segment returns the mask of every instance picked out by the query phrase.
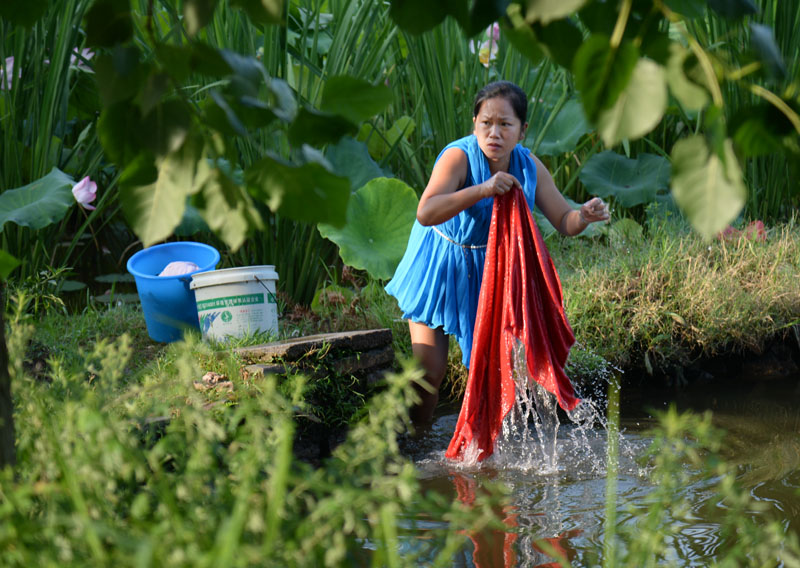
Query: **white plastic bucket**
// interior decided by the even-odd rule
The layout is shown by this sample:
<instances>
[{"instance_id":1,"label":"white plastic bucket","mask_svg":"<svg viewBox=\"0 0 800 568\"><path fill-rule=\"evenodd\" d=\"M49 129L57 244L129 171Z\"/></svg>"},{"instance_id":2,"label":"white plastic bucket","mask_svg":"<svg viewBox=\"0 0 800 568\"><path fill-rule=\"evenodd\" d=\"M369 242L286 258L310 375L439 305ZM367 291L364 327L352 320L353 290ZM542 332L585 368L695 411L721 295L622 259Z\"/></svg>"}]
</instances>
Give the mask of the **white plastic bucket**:
<instances>
[{"instance_id":1,"label":"white plastic bucket","mask_svg":"<svg viewBox=\"0 0 800 568\"><path fill-rule=\"evenodd\" d=\"M204 338L210 337L221 341L229 336L238 337L257 332L278 332L278 318L276 296L276 282L279 276L272 265L264 265L217 270L193 274L190 286L195 293L199 324Z\"/></svg>"}]
</instances>

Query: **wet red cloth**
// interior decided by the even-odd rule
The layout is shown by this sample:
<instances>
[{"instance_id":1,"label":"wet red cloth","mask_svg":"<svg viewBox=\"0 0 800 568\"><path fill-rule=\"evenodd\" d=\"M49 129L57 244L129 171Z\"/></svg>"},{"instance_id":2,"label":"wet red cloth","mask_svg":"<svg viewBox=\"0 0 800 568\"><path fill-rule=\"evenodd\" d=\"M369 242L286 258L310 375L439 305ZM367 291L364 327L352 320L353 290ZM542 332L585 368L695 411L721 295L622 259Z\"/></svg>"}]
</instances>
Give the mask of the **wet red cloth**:
<instances>
[{"instance_id":1,"label":"wet red cloth","mask_svg":"<svg viewBox=\"0 0 800 568\"><path fill-rule=\"evenodd\" d=\"M564 313L560 280L521 190L516 188L506 194L495 197L475 326L469 375L464 398L454 435L446 452L446 458L464 460L464 452L474 440L477 444L479 462L491 455L504 418L513 406L515 399L515 385L513 379L513 350L517 339L524 345L529 376L554 395L563 409L571 411L578 403L573 387L563 368L575 337Z\"/></svg>"}]
</instances>

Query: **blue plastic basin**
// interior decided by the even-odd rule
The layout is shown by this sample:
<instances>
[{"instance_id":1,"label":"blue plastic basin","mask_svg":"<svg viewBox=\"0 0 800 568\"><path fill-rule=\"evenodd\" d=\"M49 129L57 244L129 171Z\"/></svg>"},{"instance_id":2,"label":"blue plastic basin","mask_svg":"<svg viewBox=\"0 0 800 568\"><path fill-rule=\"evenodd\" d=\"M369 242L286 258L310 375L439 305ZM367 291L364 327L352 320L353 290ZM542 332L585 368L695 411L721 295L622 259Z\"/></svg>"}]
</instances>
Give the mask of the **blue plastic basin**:
<instances>
[{"instance_id":1,"label":"blue plastic basin","mask_svg":"<svg viewBox=\"0 0 800 568\"><path fill-rule=\"evenodd\" d=\"M199 324L194 291L190 289L191 275L200 272L214 270L220 259L220 253L213 247L202 243L190 242L174 242L149 247L134 254L127 262L127 269L134 277L149 336L156 341L166 343L181 339L186 329L199 329ZM200 267L193 272L176 276L157 276L172 261L181 261L192 262Z\"/></svg>"}]
</instances>

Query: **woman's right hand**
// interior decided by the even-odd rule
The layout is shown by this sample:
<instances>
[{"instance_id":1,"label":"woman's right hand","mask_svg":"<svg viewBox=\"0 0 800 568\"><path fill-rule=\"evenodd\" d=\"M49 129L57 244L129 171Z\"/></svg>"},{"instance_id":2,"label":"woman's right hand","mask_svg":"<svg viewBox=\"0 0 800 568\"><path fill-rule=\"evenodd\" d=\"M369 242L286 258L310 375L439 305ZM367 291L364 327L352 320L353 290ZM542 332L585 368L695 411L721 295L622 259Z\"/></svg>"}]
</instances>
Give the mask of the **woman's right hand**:
<instances>
[{"instance_id":1,"label":"woman's right hand","mask_svg":"<svg viewBox=\"0 0 800 568\"><path fill-rule=\"evenodd\" d=\"M480 184L480 194L482 198L491 197L498 195L502 195L506 193L516 186L522 188L521 184L516 177L506 172L501 171L494 174L491 178Z\"/></svg>"}]
</instances>

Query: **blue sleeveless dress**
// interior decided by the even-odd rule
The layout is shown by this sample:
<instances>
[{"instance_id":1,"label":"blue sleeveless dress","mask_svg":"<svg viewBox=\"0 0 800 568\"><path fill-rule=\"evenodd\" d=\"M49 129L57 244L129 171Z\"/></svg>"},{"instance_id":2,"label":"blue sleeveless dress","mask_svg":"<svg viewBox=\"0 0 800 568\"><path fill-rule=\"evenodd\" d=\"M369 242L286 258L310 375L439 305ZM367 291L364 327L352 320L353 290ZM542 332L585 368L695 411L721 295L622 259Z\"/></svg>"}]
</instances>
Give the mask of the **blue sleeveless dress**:
<instances>
[{"instance_id":1,"label":"blue sleeveless dress","mask_svg":"<svg viewBox=\"0 0 800 568\"><path fill-rule=\"evenodd\" d=\"M493 198L485 198L447 221L435 226L424 226L415 221L409 239L406 251L393 277L384 289L396 298L405 318L435 328L442 327L445 333L457 337L462 353L462 362L469 368L473 334L486 253L486 245L492 216ZM474 134L447 144L437 158L437 162L445 151L454 147L463 151L468 159L468 170L464 187L474 186L491 178L488 162ZM521 182L528 206L531 210L535 204L536 167L528 149L518 144L512 152L508 171Z\"/></svg>"}]
</instances>

